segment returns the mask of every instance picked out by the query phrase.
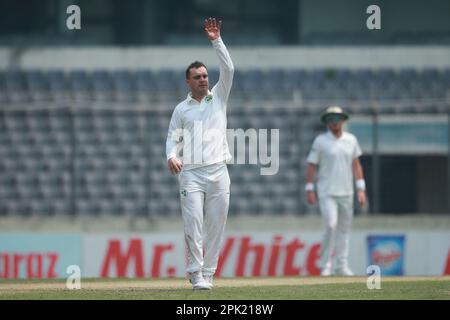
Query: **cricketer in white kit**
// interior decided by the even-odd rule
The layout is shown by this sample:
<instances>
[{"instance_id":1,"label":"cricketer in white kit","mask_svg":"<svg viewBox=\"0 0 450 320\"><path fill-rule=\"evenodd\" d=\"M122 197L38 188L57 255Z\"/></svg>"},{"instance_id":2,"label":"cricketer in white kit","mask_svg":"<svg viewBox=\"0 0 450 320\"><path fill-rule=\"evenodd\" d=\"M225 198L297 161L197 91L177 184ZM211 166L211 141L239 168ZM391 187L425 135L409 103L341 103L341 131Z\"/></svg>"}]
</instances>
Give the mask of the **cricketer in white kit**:
<instances>
[{"instance_id":1,"label":"cricketer in white kit","mask_svg":"<svg viewBox=\"0 0 450 320\"><path fill-rule=\"evenodd\" d=\"M168 162L168 167L172 174L178 174L181 206L188 261L187 271L194 289L211 289L213 285L213 276L216 270L220 251L222 246L224 233L228 212L230 195L230 180L226 164L232 158L228 147L226 129L227 125L226 110L234 73L234 66L220 35L221 21L210 18L205 20L204 28L206 35L211 42L219 60L220 68L220 75L217 83L209 92L209 85L207 69L203 63L197 61L192 63L186 70L186 81L191 90L186 99L176 106L171 117L166 144L166 154Z\"/></svg>"},{"instance_id":2,"label":"cricketer in white kit","mask_svg":"<svg viewBox=\"0 0 450 320\"><path fill-rule=\"evenodd\" d=\"M305 190L307 194L307 199L310 204L316 204L316 190L320 210L324 224L324 233L321 245L321 275L326 276L333 274L347 276L354 275L348 264L349 242L353 213L354 179L356 182L358 201L362 208L366 204L365 185L362 168L359 157L363 154L355 136L343 130L343 124L350 117L339 107L333 106L326 109L320 119L326 124L328 131L317 136L314 141L307 159L308 163ZM316 173L317 171L317 191L314 182Z\"/></svg>"}]
</instances>

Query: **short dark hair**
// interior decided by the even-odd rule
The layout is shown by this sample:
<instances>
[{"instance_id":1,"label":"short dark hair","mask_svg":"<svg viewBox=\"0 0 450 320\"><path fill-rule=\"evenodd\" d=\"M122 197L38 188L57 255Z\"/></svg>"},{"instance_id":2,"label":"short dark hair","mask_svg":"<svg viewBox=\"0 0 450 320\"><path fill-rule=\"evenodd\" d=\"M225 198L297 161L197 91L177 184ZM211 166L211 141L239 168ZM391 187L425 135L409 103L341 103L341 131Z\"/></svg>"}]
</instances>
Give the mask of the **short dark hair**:
<instances>
[{"instance_id":1,"label":"short dark hair","mask_svg":"<svg viewBox=\"0 0 450 320\"><path fill-rule=\"evenodd\" d=\"M196 69L201 67L205 67L206 68L205 64L199 61L194 61L188 66L185 73L186 75L186 79L189 79L190 73L190 69L194 68Z\"/></svg>"}]
</instances>

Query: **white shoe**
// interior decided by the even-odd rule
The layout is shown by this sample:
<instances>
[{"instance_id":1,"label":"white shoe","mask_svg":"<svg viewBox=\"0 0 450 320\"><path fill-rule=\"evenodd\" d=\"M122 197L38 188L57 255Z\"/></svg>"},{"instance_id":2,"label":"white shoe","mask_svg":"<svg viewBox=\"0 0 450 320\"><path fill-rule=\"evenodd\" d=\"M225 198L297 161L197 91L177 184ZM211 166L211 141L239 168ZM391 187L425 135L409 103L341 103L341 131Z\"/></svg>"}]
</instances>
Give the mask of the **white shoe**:
<instances>
[{"instance_id":1,"label":"white shoe","mask_svg":"<svg viewBox=\"0 0 450 320\"><path fill-rule=\"evenodd\" d=\"M203 274L199 271L190 274L190 281L193 287L193 290L210 290L212 287L212 285L206 282L202 275Z\"/></svg>"},{"instance_id":2,"label":"white shoe","mask_svg":"<svg viewBox=\"0 0 450 320\"><path fill-rule=\"evenodd\" d=\"M321 276L331 276L332 272L331 271L331 267L326 267L322 269L321 272Z\"/></svg>"},{"instance_id":3,"label":"white shoe","mask_svg":"<svg viewBox=\"0 0 450 320\"><path fill-rule=\"evenodd\" d=\"M214 285L213 284L213 276L212 274L210 275L203 275L203 277L206 283L208 283L211 287L211 289Z\"/></svg>"},{"instance_id":4,"label":"white shoe","mask_svg":"<svg viewBox=\"0 0 450 320\"><path fill-rule=\"evenodd\" d=\"M347 268L349 267L343 267L345 268L340 268L335 270L335 274L337 275L344 276L354 276L354 274L351 269Z\"/></svg>"}]
</instances>

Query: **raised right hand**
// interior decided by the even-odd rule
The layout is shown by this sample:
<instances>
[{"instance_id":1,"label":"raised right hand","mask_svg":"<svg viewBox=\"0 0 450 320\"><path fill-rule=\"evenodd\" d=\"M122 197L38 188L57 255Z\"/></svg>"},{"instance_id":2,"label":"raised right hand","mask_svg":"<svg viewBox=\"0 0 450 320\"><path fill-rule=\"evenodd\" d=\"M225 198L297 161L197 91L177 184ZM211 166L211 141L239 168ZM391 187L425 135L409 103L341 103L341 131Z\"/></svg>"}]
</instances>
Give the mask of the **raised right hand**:
<instances>
[{"instance_id":1,"label":"raised right hand","mask_svg":"<svg viewBox=\"0 0 450 320\"><path fill-rule=\"evenodd\" d=\"M207 37L211 41L216 39L220 37L220 32L222 21L217 22L215 18L208 17L210 18L204 20L204 30Z\"/></svg>"}]
</instances>

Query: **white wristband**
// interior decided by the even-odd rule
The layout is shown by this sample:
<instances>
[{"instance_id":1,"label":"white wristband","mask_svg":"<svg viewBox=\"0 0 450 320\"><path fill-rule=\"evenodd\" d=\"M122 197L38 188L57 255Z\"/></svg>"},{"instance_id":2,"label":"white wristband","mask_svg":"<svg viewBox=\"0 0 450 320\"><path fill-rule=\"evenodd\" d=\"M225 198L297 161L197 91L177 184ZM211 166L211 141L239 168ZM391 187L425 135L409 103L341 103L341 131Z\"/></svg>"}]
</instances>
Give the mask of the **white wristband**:
<instances>
[{"instance_id":1,"label":"white wristband","mask_svg":"<svg viewBox=\"0 0 450 320\"><path fill-rule=\"evenodd\" d=\"M305 191L314 191L315 189L315 187L313 183L306 183L305 186Z\"/></svg>"},{"instance_id":2,"label":"white wristband","mask_svg":"<svg viewBox=\"0 0 450 320\"><path fill-rule=\"evenodd\" d=\"M356 181L356 186L358 190L365 191L366 188L365 181L364 179L360 179Z\"/></svg>"}]
</instances>

